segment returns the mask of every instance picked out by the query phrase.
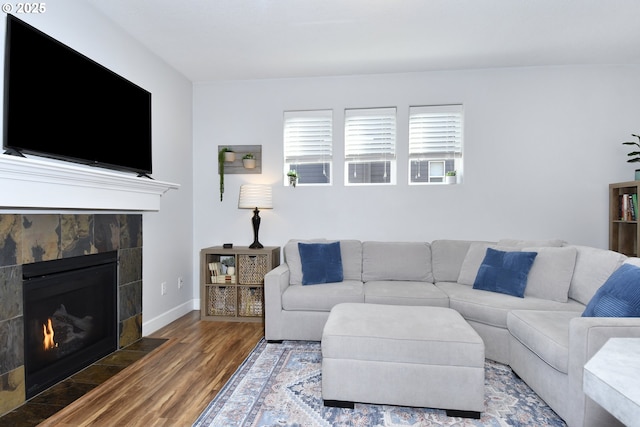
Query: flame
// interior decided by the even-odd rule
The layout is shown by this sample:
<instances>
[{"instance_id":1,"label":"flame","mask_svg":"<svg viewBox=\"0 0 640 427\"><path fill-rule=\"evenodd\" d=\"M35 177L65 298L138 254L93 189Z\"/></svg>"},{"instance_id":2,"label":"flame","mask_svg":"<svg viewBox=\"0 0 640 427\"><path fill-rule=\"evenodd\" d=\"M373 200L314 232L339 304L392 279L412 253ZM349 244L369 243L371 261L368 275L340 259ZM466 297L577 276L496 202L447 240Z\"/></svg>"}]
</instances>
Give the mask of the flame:
<instances>
[{"instance_id":1,"label":"flame","mask_svg":"<svg viewBox=\"0 0 640 427\"><path fill-rule=\"evenodd\" d=\"M49 317L47 324L43 324L43 328L44 338L43 342L45 351L57 347L54 341L54 333L52 325L52 321Z\"/></svg>"}]
</instances>

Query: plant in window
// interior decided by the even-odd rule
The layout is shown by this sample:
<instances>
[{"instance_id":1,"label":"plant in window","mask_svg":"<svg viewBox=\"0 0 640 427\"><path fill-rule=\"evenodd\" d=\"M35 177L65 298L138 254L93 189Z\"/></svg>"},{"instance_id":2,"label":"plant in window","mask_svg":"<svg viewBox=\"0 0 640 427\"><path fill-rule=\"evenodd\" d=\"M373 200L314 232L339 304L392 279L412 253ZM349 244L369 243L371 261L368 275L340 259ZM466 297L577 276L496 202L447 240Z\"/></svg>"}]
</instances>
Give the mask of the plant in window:
<instances>
[{"instance_id":1,"label":"plant in window","mask_svg":"<svg viewBox=\"0 0 640 427\"><path fill-rule=\"evenodd\" d=\"M295 188L297 183L298 177L298 175L296 171L295 170L291 170L287 172L287 175L289 179L289 184Z\"/></svg>"},{"instance_id":2,"label":"plant in window","mask_svg":"<svg viewBox=\"0 0 640 427\"><path fill-rule=\"evenodd\" d=\"M447 171L445 174L445 182L448 184L455 184L457 181L456 175L456 171L454 170L450 171Z\"/></svg>"}]
</instances>

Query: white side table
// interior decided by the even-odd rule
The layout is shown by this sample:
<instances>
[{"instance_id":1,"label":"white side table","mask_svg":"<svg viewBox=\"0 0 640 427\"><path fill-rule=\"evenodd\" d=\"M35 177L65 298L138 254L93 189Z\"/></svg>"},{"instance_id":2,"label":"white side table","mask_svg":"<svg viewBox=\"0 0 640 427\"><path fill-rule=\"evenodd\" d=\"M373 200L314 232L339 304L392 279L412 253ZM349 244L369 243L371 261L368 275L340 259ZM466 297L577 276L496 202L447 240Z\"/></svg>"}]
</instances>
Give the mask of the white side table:
<instances>
[{"instance_id":1,"label":"white side table","mask_svg":"<svg viewBox=\"0 0 640 427\"><path fill-rule=\"evenodd\" d=\"M605 344L584 366L583 381L583 389L585 394L626 425L630 427L640 426L640 338L611 338Z\"/></svg>"}]
</instances>

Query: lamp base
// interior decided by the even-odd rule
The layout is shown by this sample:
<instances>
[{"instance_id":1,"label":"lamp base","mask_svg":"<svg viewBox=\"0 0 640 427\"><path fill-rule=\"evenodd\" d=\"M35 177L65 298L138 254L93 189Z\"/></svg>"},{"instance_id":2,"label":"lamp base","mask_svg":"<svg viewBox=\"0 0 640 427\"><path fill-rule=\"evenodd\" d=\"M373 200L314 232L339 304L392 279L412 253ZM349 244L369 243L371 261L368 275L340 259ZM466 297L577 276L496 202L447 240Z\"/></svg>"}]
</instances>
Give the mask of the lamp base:
<instances>
[{"instance_id":1,"label":"lamp base","mask_svg":"<svg viewBox=\"0 0 640 427\"><path fill-rule=\"evenodd\" d=\"M259 209L256 207L254 211L254 215L252 218L253 231L254 235L254 239L253 243L248 247L251 249L261 249L264 247L258 240L258 233L261 219L260 218L259 213Z\"/></svg>"}]
</instances>

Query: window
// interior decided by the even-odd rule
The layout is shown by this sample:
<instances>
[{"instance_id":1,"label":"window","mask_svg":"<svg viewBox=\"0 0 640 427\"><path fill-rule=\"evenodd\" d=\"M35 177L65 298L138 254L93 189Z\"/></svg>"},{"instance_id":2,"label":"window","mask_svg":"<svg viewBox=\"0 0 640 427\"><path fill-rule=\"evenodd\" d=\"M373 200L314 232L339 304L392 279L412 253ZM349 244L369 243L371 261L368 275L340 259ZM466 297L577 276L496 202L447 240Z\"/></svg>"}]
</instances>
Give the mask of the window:
<instances>
[{"instance_id":1,"label":"window","mask_svg":"<svg viewBox=\"0 0 640 427\"><path fill-rule=\"evenodd\" d=\"M462 105L445 105L441 106L418 106L410 107L409 114L409 184L432 183L443 183L446 172L457 171L458 175L462 168Z\"/></svg>"},{"instance_id":2,"label":"window","mask_svg":"<svg viewBox=\"0 0 640 427\"><path fill-rule=\"evenodd\" d=\"M345 109L345 185L370 184L395 184L396 154L396 108L375 108L371 109Z\"/></svg>"},{"instance_id":3,"label":"window","mask_svg":"<svg viewBox=\"0 0 640 427\"><path fill-rule=\"evenodd\" d=\"M284 179L285 185L289 185L289 181L286 175L288 171L293 170L297 172L299 185L314 184L331 184L332 160L332 110L315 110L313 111L290 111L284 113Z\"/></svg>"}]
</instances>

